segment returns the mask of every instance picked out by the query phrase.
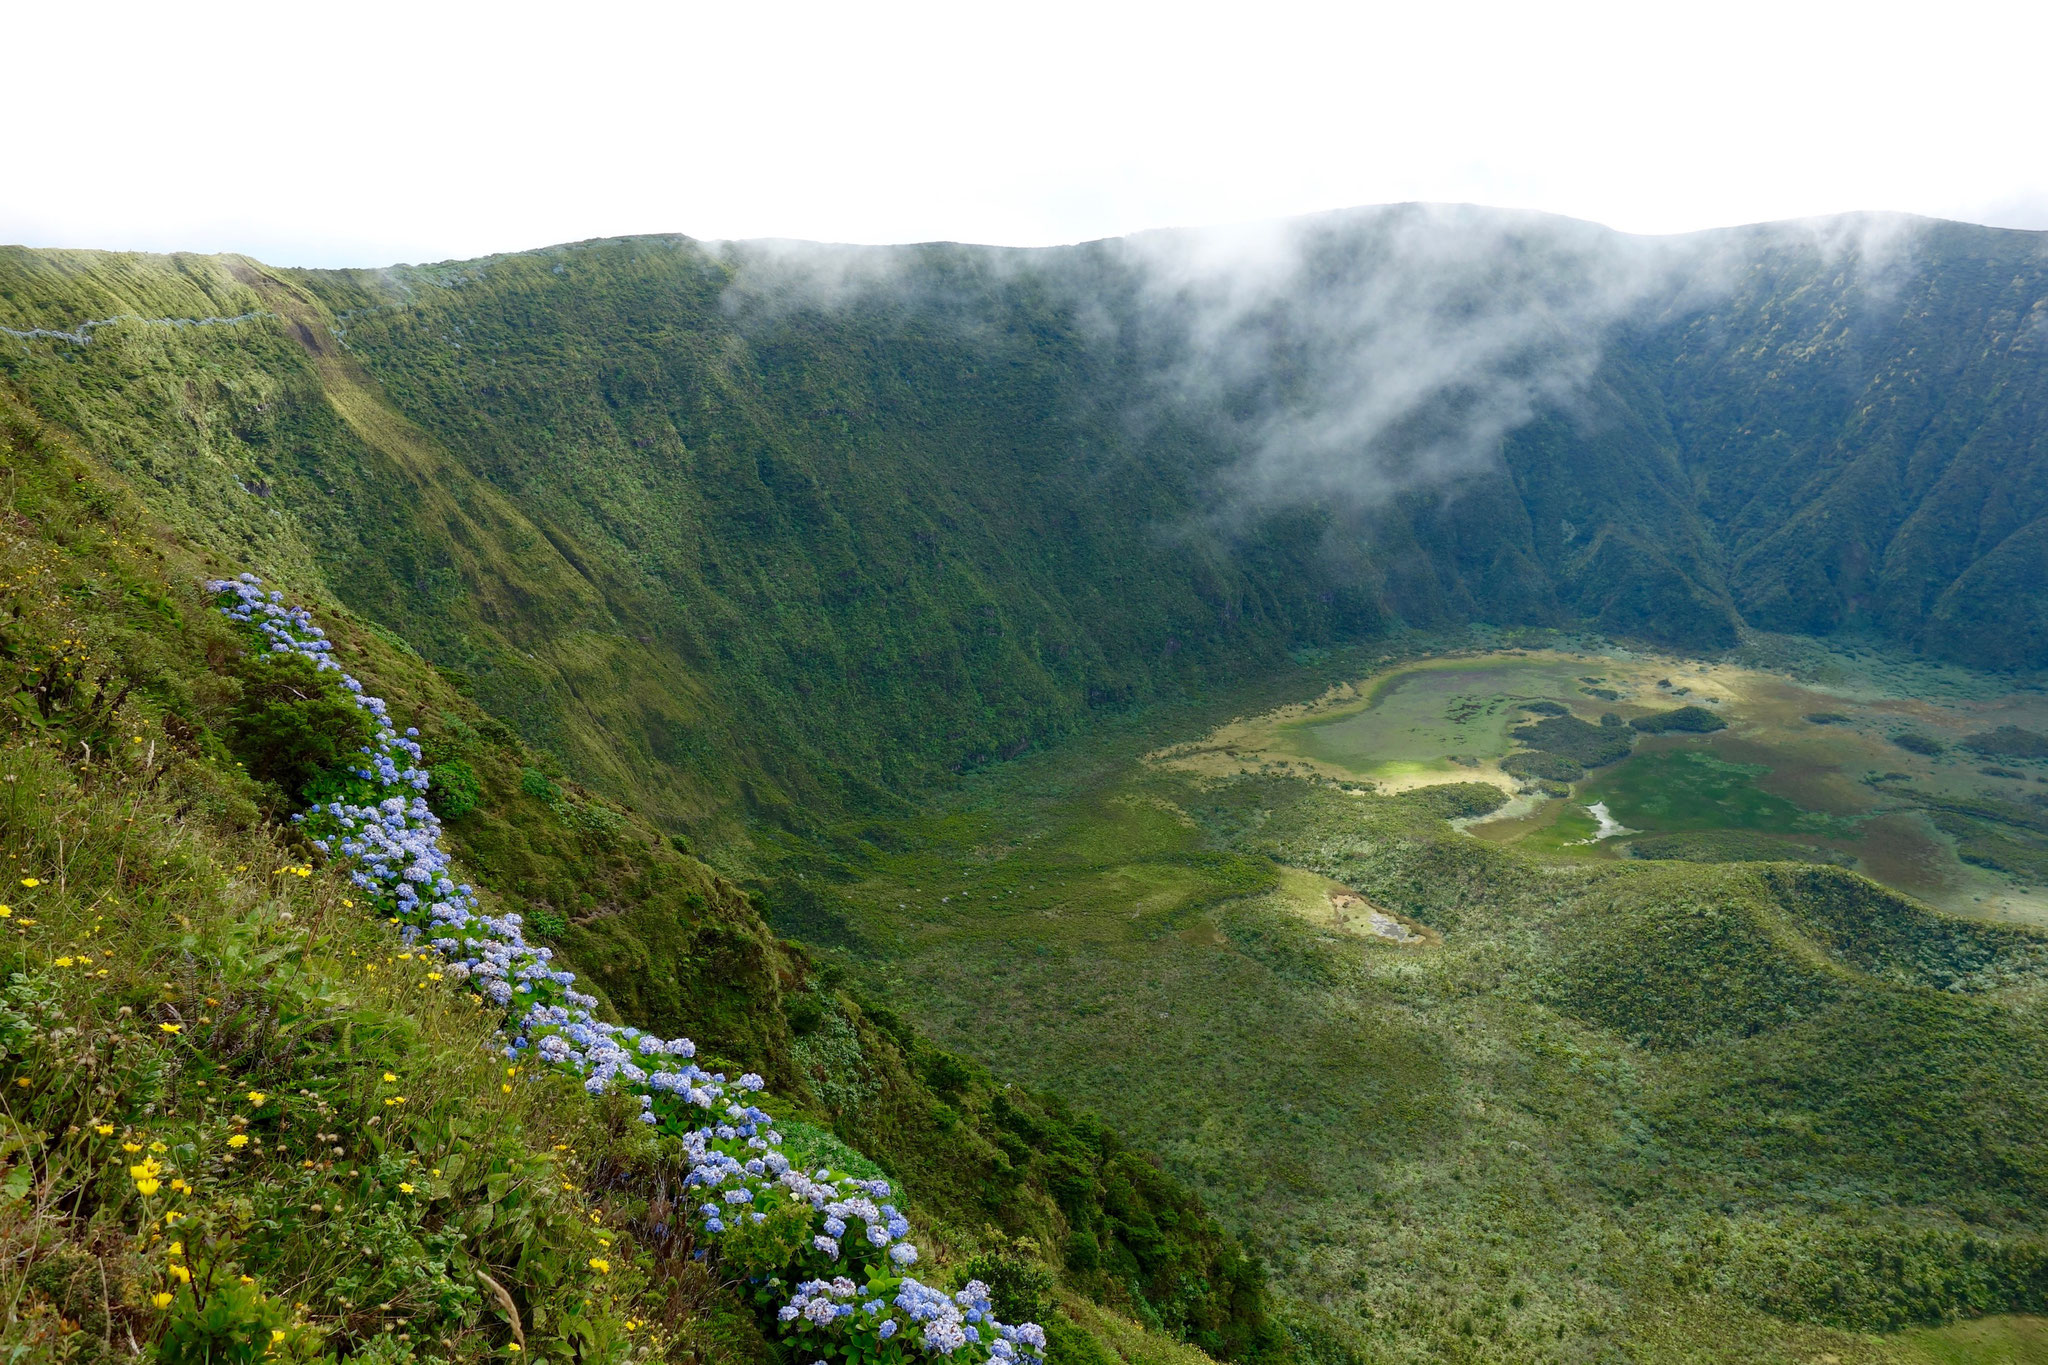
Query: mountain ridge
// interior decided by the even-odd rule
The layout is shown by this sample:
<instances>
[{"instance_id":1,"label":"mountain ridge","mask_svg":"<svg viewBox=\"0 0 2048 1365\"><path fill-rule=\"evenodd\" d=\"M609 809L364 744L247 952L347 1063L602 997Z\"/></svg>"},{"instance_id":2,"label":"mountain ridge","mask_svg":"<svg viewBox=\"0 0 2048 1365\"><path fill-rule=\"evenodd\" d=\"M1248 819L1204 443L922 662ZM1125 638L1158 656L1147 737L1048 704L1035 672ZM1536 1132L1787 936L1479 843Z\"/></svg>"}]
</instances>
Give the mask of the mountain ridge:
<instances>
[{"instance_id":1,"label":"mountain ridge","mask_svg":"<svg viewBox=\"0 0 2048 1365\"><path fill-rule=\"evenodd\" d=\"M1120 239L1051 248L794 248L640 235L426 267L289 272L238 258L0 254L0 322L19 330L116 312L276 313L233 329L103 328L90 344L19 339L0 366L56 419L120 429L115 464L252 549L252 563L322 583L463 675L522 733L675 823L707 830L731 813L883 803L944 771L1047 742L1093 712L1270 666L1288 649L1370 638L1398 624L1573 624L1707 650L1732 645L1743 628L1865 631L1984 667L2048 665L2048 603L2024 570L2048 536L2034 416L2048 399L2027 347L2048 334L2043 235L1864 217L1642 240L1538 215L1402 206L1300 221L1248 303L1224 273ZM1385 358L1368 305L1415 310L1385 276L1409 268L1463 301L1393 328L1401 342L1462 325L1481 350L1476 399L1455 374L1384 420L1368 387L1331 411L1290 376L1300 362L1339 385ZM177 398L84 415L75 372L121 350ZM417 491L435 524L417 536L367 536L361 504ZM1576 282L1647 270L1672 277L1575 314ZM1714 250L1670 265L1613 267L1602 253L1624 241ZM1270 451L1315 487L1303 497L1245 482ZM1577 367L1554 401L1540 369L1561 345ZM1497 449L1457 450L1462 425L1500 429ZM1491 251L1532 262L1518 274L1472 273ZM1321 423L1339 435L1302 455L1286 443ZM290 491L267 509L238 509L252 485ZM440 564L419 563L398 541L449 547ZM1341 428L1362 413L1374 426L1348 448ZM1534 335L1495 346L1494 323Z\"/></svg>"}]
</instances>

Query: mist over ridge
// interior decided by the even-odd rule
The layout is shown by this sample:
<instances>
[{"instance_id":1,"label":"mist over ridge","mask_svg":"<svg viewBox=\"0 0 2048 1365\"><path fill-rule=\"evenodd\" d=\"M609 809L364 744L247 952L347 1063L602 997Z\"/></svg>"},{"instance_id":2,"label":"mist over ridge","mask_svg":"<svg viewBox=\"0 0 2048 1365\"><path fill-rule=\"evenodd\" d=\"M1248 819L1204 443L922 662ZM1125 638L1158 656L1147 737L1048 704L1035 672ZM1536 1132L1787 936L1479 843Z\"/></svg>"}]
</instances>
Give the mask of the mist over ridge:
<instances>
[{"instance_id":1,"label":"mist over ridge","mask_svg":"<svg viewBox=\"0 0 2048 1365\"><path fill-rule=\"evenodd\" d=\"M609 238L472 261L354 271L277 271L243 259L9 251L0 256L0 325L21 333L125 316L89 340L9 337L0 368L105 443L109 459L269 570L320 583L465 674L538 742L567 744L597 770L703 816L737 798L723 755L819 745L786 769L798 791L830 772L893 790L924 767L978 763L1058 735L1090 713L1258 672L1289 651L1444 623L1572 624L1694 648L1725 648L1745 629L1864 632L1990 668L2048 666L2048 493L2041 477L2048 273L2042 235L1875 214L1645 239L1569 219L1464 206L1396 205L1266 224L1030 249ZM78 377L121 365L161 371L176 404L147 386L80 403ZM234 327L164 328L140 320L245 316ZM365 527L365 505L401 508L391 527Z\"/></svg>"}]
</instances>

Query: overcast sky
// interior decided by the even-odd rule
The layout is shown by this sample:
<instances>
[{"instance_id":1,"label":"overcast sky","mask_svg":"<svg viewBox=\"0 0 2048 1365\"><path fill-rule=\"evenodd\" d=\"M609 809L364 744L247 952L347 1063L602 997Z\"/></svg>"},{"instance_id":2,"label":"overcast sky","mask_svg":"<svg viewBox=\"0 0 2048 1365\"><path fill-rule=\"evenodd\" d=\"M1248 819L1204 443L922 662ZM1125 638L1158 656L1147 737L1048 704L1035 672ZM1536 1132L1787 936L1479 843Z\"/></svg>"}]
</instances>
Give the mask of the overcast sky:
<instances>
[{"instance_id":1,"label":"overcast sky","mask_svg":"<svg viewBox=\"0 0 2048 1365\"><path fill-rule=\"evenodd\" d=\"M278 264L331 265L440 260L606 235L654 232L880 242L950 239L1029 245L1417 198L1539 208L1651 233L1856 209L1895 209L2015 227L2048 228L2048 104L2040 71L2048 4L1709 3L1321 4L937 3L617 3L81 4L0 0L0 26L10 51L10 143L0 185L0 243L246 252Z\"/></svg>"}]
</instances>

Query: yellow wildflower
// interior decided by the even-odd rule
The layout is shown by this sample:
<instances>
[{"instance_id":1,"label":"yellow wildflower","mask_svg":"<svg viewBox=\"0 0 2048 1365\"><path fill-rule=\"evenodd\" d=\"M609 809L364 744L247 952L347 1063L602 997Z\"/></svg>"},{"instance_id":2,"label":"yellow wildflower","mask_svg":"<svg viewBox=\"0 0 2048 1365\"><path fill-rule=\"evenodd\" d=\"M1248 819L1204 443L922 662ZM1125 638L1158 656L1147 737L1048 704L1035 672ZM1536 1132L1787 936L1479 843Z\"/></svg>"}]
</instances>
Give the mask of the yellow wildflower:
<instances>
[{"instance_id":1,"label":"yellow wildflower","mask_svg":"<svg viewBox=\"0 0 2048 1365\"><path fill-rule=\"evenodd\" d=\"M415 1188L412 1184L405 1182L401 1182L398 1187L402 1193L411 1194L415 1192Z\"/></svg>"},{"instance_id":2,"label":"yellow wildflower","mask_svg":"<svg viewBox=\"0 0 2048 1365\"><path fill-rule=\"evenodd\" d=\"M139 1180L151 1178L158 1176L163 1172L160 1164L153 1158L145 1158L141 1163L129 1166L129 1172L132 1178Z\"/></svg>"},{"instance_id":3,"label":"yellow wildflower","mask_svg":"<svg viewBox=\"0 0 2048 1365\"><path fill-rule=\"evenodd\" d=\"M158 1153L162 1153L168 1150L167 1146L161 1140L154 1141L149 1145L151 1151Z\"/></svg>"},{"instance_id":4,"label":"yellow wildflower","mask_svg":"<svg viewBox=\"0 0 2048 1365\"><path fill-rule=\"evenodd\" d=\"M588 1263L591 1268L601 1274L609 1273L610 1265L608 1259L595 1257L590 1259Z\"/></svg>"},{"instance_id":5,"label":"yellow wildflower","mask_svg":"<svg viewBox=\"0 0 2048 1365\"><path fill-rule=\"evenodd\" d=\"M0 903L0 918L4 918L11 917L13 912L11 907Z\"/></svg>"},{"instance_id":6,"label":"yellow wildflower","mask_svg":"<svg viewBox=\"0 0 2048 1365\"><path fill-rule=\"evenodd\" d=\"M153 1196L162 1187L157 1179L147 1177L136 1180L137 1191L144 1196Z\"/></svg>"},{"instance_id":7,"label":"yellow wildflower","mask_svg":"<svg viewBox=\"0 0 2048 1365\"><path fill-rule=\"evenodd\" d=\"M28 888L35 888L41 884L39 879L34 877L25 877L20 880L21 885Z\"/></svg>"},{"instance_id":8,"label":"yellow wildflower","mask_svg":"<svg viewBox=\"0 0 2048 1365\"><path fill-rule=\"evenodd\" d=\"M190 1271L185 1266L173 1264L169 1267L170 1273L179 1279L180 1283L189 1284L191 1279Z\"/></svg>"},{"instance_id":9,"label":"yellow wildflower","mask_svg":"<svg viewBox=\"0 0 2048 1365\"><path fill-rule=\"evenodd\" d=\"M74 965L74 959L67 956L55 959L54 965L60 968L68 968Z\"/></svg>"},{"instance_id":10,"label":"yellow wildflower","mask_svg":"<svg viewBox=\"0 0 2048 1365\"><path fill-rule=\"evenodd\" d=\"M110 1123L104 1123L95 1126L95 1131L101 1136L110 1136L114 1131L114 1126Z\"/></svg>"},{"instance_id":11,"label":"yellow wildflower","mask_svg":"<svg viewBox=\"0 0 2048 1365\"><path fill-rule=\"evenodd\" d=\"M263 1092L253 1090L247 1093L248 1102L253 1106L260 1106L266 1102L267 1095Z\"/></svg>"},{"instance_id":12,"label":"yellow wildflower","mask_svg":"<svg viewBox=\"0 0 2048 1365\"><path fill-rule=\"evenodd\" d=\"M159 1310L167 1309L173 1301L173 1294L166 1291L159 1291L152 1296L152 1305Z\"/></svg>"},{"instance_id":13,"label":"yellow wildflower","mask_svg":"<svg viewBox=\"0 0 2048 1365\"><path fill-rule=\"evenodd\" d=\"M125 1141L122 1145L124 1151L133 1153L143 1150L140 1144Z\"/></svg>"},{"instance_id":14,"label":"yellow wildflower","mask_svg":"<svg viewBox=\"0 0 2048 1365\"><path fill-rule=\"evenodd\" d=\"M248 1135L242 1133L238 1133L228 1137L227 1142L230 1147L238 1149L247 1145L249 1141Z\"/></svg>"},{"instance_id":15,"label":"yellow wildflower","mask_svg":"<svg viewBox=\"0 0 2048 1365\"><path fill-rule=\"evenodd\" d=\"M158 1026L161 1031L170 1035L175 1035L182 1032L182 1026L177 1024L165 1023L160 1023Z\"/></svg>"},{"instance_id":16,"label":"yellow wildflower","mask_svg":"<svg viewBox=\"0 0 2048 1365\"><path fill-rule=\"evenodd\" d=\"M387 1083L395 1083L398 1079L394 1073L388 1071L383 1073L382 1080Z\"/></svg>"}]
</instances>

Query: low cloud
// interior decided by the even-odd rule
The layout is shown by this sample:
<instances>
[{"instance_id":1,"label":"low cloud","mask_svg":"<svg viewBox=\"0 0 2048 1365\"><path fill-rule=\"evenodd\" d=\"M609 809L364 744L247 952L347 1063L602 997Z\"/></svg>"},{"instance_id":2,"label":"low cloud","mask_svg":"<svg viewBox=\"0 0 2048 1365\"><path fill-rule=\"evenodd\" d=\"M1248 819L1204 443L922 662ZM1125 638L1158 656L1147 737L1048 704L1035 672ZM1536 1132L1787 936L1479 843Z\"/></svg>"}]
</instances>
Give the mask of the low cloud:
<instances>
[{"instance_id":1,"label":"low cloud","mask_svg":"<svg viewBox=\"0 0 2048 1365\"><path fill-rule=\"evenodd\" d=\"M1544 413L1574 412L1620 327L1708 309L1731 293L1766 251L1789 251L1858 272L1868 296L1909 273L1919 221L1902 215L1861 215L1670 237L1636 237L1573 219L1464 206L1402 205L1230 228L1156 232L1075 247L1012 249L942 245L878 248L768 242L706 244L730 272L724 307L744 331L780 323L799 310L882 309L969 344L980 329L1004 327L1007 290L1025 285L1060 306L1087 345L1138 378L1121 389L1125 428L1142 437L1178 425L1219 456L1205 528L1245 532L1273 512L1314 507L1353 517L1413 489L1444 488L1498 466L1508 437Z\"/></svg>"},{"instance_id":2,"label":"low cloud","mask_svg":"<svg viewBox=\"0 0 2048 1365\"><path fill-rule=\"evenodd\" d=\"M1151 234L1120 244L1146 281L1146 299L1170 354L1161 367L1162 402L1212 405L1236 454L1219 478L1215 514L1227 524L1289 507L1324 506L1355 513L1410 489L1445 484L1495 465L1506 437L1543 411L1568 405L1596 372L1613 327L1634 312L1683 288L1698 255L1668 240L1628 237L1572 220L1450 206L1413 205L1343 214L1226 233Z\"/></svg>"}]
</instances>

